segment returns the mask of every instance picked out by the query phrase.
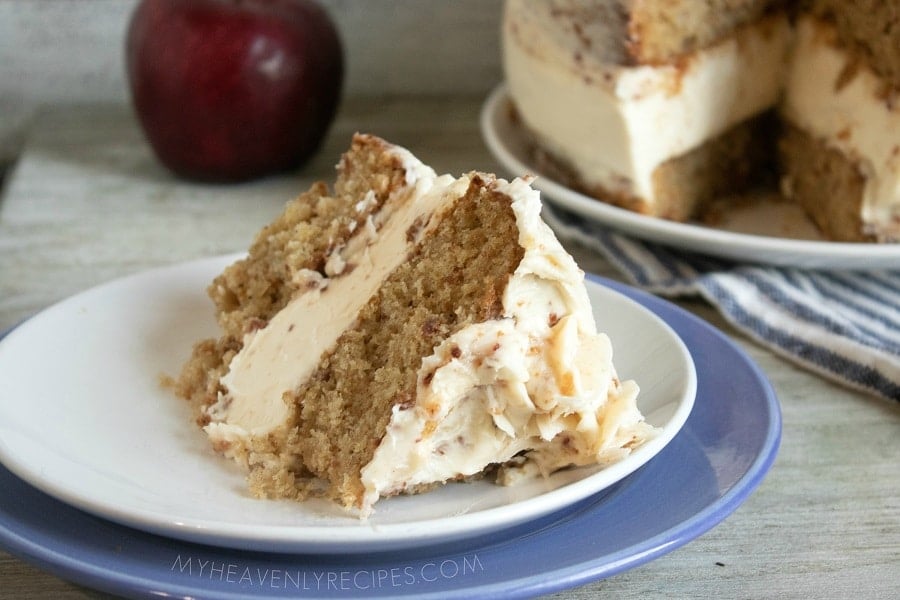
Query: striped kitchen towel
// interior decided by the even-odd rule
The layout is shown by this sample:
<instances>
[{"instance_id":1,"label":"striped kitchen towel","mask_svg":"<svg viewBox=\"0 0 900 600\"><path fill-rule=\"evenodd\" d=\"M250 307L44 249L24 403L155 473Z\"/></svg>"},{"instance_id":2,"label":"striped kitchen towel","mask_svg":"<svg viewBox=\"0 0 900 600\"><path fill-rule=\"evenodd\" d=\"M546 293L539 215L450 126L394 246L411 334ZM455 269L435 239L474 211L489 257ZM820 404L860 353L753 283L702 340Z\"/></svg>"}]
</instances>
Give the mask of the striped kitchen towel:
<instances>
[{"instance_id":1,"label":"striped kitchen towel","mask_svg":"<svg viewBox=\"0 0 900 600\"><path fill-rule=\"evenodd\" d=\"M572 239L600 252L637 285L651 292L665 296L700 295L713 305L732 325L763 345L808 369L853 388L881 397L900 401L900 271L854 272L814 271L737 263L636 240L545 205L545 219L562 239Z\"/></svg>"}]
</instances>

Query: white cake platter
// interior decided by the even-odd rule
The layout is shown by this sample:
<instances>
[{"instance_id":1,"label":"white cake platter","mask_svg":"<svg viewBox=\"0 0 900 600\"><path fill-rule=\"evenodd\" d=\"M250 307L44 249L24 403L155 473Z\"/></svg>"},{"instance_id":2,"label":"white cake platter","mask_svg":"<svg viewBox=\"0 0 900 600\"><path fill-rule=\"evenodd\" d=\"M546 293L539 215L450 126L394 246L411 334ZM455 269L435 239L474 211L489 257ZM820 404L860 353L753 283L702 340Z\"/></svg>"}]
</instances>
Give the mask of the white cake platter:
<instances>
[{"instance_id":1,"label":"white cake platter","mask_svg":"<svg viewBox=\"0 0 900 600\"><path fill-rule=\"evenodd\" d=\"M786 202L762 201L738 207L714 226L697 223L680 223L644 215L606 204L572 189L541 173L530 158L530 143L513 117L509 96L505 85L501 84L489 95L482 108L480 124L485 143L510 176L537 175L533 186L541 191L543 200L555 207L574 213L589 222L602 225L644 240L695 252L742 262L751 262L786 267L831 270L865 270L900 269L900 243L878 244L832 242L824 240L798 208Z\"/></svg>"}]
</instances>

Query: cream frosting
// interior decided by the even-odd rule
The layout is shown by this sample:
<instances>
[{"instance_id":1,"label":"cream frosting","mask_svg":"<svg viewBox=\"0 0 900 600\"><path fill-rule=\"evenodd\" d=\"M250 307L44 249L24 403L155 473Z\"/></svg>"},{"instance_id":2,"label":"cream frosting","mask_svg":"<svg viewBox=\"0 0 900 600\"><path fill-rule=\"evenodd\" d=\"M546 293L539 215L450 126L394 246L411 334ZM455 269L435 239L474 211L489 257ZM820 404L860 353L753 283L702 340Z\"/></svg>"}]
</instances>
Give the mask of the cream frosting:
<instances>
[{"instance_id":1,"label":"cream frosting","mask_svg":"<svg viewBox=\"0 0 900 600\"><path fill-rule=\"evenodd\" d=\"M865 228L880 241L900 241L900 103L889 101L885 94L884 84L878 76L864 64L853 65L852 75L847 76L851 58L836 42L836 34L831 26L805 15L797 22L795 48L781 111L786 119L830 147L838 150L854 163L865 177L861 217Z\"/></svg>"},{"instance_id":2,"label":"cream frosting","mask_svg":"<svg viewBox=\"0 0 900 600\"><path fill-rule=\"evenodd\" d=\"M388 429L371 462L361 472L366 491L362 510L367 511L379 497L424 484L477 474L490 464L507 462L522 451L530 451L523 469L546 474L569 465L602 464L618 459L653 433L636 407L638 388L634 381L619 382L612 361L612 350L609 338L597 332L581 271L541 219L539 194L520 178L509 183L499 180L497 190L510 196L519 228L519 243L526 253L504 291L502 319L470 325L443 341L431 356L425 358L418 373L416 403L411 407L395 405Z\"/></svg>"},{"instance_id":3,"label":"cream frosting","mask_svg":"<svg viewBox=\"0 0 900 600\"><path fill-rule=\"evenodd\" d=\"M578 28L570 28L565 21L552 17L549 4L515 0L506 3L502 36L503 57L507 85L521 117L543 147L572 167L585 185L601 187L611 192L654 201L653 172L658 166L697 147L735 125L775 105L779 95L791 34L787 18L777 15L738 29L735 34L712 46L691 54L674 64L626 66L611 63L603 51L594 53L584 46Z\"/></svg>"}]
</instances>

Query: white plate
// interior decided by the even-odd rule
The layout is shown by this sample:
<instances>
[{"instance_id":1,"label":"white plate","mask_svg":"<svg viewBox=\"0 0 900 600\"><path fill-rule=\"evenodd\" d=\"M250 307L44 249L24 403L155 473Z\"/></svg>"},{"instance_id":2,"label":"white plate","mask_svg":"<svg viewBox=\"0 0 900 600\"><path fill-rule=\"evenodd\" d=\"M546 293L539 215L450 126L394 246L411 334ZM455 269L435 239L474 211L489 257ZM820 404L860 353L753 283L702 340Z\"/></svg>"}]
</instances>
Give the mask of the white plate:
<instances>
[{"instance_id":1,"label":"white plate","mask_svg":"<svg viewBox=\"0 0 900 600\"><path fill-rule=\"evenodd\" d=\"M895 269L900 267L900 243L884 244L843 243L824 241L797 208L786 203L760 203L734 212L721 226L711 227L693 223L679 223L643 215L607 204L577 192L541 174L529 161L529 143L511 117L509 98L504 85L496 88L485 102L481 115L481 129L488 148L513 177L528 173L539 175L533 185L542 191L544 200L573 212L588 220L602 224L642 239L710 255L744 262L751 261L780 266L823 269Z\"/></svg>"},{"instance_id":2,"label":"white plate","mask_svg":"<svg viewBox=\"0 0 900 600\"><path fill-rule=\"evenodd\" d=\"M211 305L203 292L207 283L237 256L203 260L149 271L86 291L45 310L10 333L0 344L0 459L12 472L48 494L101 517L155 533L186 540L250 550L305 552L371 552L448 541L495 531L558 510L599 491L631 473L659 452L683 426L693 404L696 388L694 365L682 341L659 317L622 295L589 281L598 323L613 339L620 376L637 379L642 387L639 405L650 423L662 427L662 434L619 463L602 470L585 468L567 471L525 485L503 488L486 482L448 485L428 494L387 499L378 503L374 516L363 522L324 500L301 503L255 500L247 494L243 474L230 462L213 453L203 433L192 423L187 405L160 387L160 375L176 373L196 340L216 334Z\"/></svg>"}]
</instances>

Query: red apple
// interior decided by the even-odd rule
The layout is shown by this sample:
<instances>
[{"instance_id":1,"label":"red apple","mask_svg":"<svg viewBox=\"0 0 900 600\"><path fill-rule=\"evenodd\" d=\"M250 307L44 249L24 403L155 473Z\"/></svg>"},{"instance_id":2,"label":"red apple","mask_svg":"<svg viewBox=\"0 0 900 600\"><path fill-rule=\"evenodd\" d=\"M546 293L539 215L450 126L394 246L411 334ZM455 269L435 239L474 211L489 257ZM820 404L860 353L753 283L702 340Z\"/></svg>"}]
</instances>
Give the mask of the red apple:
<instances>
[{"instance_id":1,"label":"red apple","mask_svg":"<svg viewBox=\"0 0 900 600\"><path fill-rule=\"evenodd\" d=\"M323 8L311 0L142 0L133 13L127 34L127 69L134 107L147 138L161 162L176 173L187 178L214 181L246 180L301 166L316 151L334 117L343 81L343 51L335 25Z\"/></svg>"}]
</instances>

